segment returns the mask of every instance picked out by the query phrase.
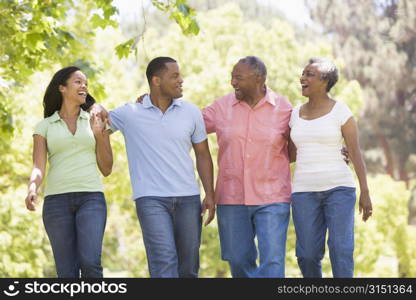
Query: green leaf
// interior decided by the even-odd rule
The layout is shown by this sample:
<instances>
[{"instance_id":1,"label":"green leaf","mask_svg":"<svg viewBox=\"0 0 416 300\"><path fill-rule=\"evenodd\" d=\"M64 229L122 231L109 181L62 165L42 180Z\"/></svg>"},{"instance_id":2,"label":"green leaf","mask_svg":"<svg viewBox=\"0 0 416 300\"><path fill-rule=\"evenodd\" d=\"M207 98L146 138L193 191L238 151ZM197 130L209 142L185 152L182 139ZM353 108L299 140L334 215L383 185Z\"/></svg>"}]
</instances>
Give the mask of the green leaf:
<instances>
[{"instance_id":1,"label":"green leaf","mask_svg":"<svg viewBox=\"0 0 416 300\"><path fill-rule=\"evenodd\" d=\"M152 0L152 5L156 7L159 10L163 12L167 12L169 9L169 5L164 3L161 1L156 0Z\"/></svg>"},{"instance_id":2,"label":"green leaf","mask_svg":"<svg viewBox=\"0 0 416 300\"><path fill-rule=\"evenodd\" d=\"M99 15L97 14L93 14L93 15L90 19L91 25L92 23L93 28L99 28L97 27L105 28L107 24L106 20Z\"/></svg>"},{"instance_id":3,"label":"green leaf","mask_svg":"<svg viewBox=\"0 0 416 300\"><path fill-rule=\"evenodd\" d=\"M131 52L133 46L135 41L134 39L133 39L128 40L128 41L118 45L115 49L116 51L117 56L121 59L125 57L128 57Z\"/></svg>"},{"instance_id":4,"label":"green leaf","mask_svg":"<svg viewBox=\"0 0 416 300\"><path fill-rule=\"evenodd\" d=\"M191 34L198 35L200 30L200 28L198 22L196 20L192 20L192 21L189 27L189 31Z\"/></svg>"},{"instance_id":5,"label":"green leaf","mask_svg":"<svg viewBox=\"0 0 416 300\"><path fill-rule=\"evenodd\" d=\"M110 17L114 15L117 11L116 7L110 6L112 7L107 8L103 10L104 12L104 16L106 19L110 19Z\"/></svg>"},{"instance_id":6,"label":"green leaf","mask_svg":"<svg viewBox=\"0 0 416 300\"><path fill-rule=\"evenodd\" d=\"M37 32L33 32L35 33L31 33L27 34L26 38L26 42L28 47L33 48L37 47L38 43L41 42L42 42L43 38L42 34L41 34Z\"/></svg>"}]
</instances>

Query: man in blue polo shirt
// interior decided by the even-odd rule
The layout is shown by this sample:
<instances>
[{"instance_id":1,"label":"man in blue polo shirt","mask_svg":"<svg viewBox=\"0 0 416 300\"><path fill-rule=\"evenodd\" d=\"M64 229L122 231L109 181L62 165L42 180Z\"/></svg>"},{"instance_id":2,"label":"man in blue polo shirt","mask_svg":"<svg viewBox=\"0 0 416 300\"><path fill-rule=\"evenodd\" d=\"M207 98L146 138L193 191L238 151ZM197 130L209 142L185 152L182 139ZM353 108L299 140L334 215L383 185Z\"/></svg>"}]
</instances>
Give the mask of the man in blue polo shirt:
<instances>
[{"instance_id":1,"label":"man in blue polo shirt","mask_svg":"<svg viewBox=\"0 0 416 300\"><path fill-rule=\"evenodd\" d=\"M182 95L182 80L177 62L170 57L159 57L152 60L147 67L146 74L150 88L150 94L140 103L128 103L110 112L111 128L113 132L119 130L123 133L126 145L130 176L137 213L142 230L147 255L150 277L197 277L199 268L199 252L202 217L207 209L209 213L205 225L212 221L215 215L213 183L213 165L209 150L203 118L198 107L181 99ZM201 179L206 195L201 207L199 187L195 177L193 162L190 156L191 147L195 153L197 170Z\"/></svg>"}]
</instances>

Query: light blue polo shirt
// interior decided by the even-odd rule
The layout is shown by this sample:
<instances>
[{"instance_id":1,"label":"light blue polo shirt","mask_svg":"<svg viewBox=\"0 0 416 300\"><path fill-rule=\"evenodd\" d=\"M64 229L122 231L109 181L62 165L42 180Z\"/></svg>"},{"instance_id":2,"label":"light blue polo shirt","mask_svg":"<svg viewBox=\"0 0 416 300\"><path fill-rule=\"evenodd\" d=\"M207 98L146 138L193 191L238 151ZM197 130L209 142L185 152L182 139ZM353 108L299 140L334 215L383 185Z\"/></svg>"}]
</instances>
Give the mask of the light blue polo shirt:
<instances>
[{"instance_id":1,"label":"light blue polo shirt","mask_svg":"<svg viewBox=\"0 0 416 300\"><path fill-rule=\"evenodd\" d=\"M110 117L112 124L111 128L113 132L119 130L123 133L126 146L130 176L133 192L133 199L148 196L173 197L196 195L200 194L199 186L195 177L194 166L190 153L193 143L199 143L207 139L205 127L200 109L195 105L180 99L175 99L163 115L161 110L152 104L150 97L146 96L141 103L128 103L110 112Z\"/></svg>"}]
</instances>

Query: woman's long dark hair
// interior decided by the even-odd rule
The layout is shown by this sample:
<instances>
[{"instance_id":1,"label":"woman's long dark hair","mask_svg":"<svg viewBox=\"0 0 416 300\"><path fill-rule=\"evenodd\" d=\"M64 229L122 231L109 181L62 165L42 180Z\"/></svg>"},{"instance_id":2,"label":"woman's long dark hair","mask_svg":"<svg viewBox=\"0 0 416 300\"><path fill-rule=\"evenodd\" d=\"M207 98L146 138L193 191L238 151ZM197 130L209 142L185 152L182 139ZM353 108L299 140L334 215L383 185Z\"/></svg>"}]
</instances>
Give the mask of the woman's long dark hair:
<instances>
[{"instance_id":1,"label":"woman's long dark hair","mask_svg":"<svg viewBox=\"0 0 416 300\"><path fill-rule=\"evenodd\" d=\"M62 69L56 72L53 77L46 90L43 100L44 114L44 119L52 115L57 111L61 109L63 98L61 93L59 90L60 85L66 86L68 78L72 75L71 74L81 69L75 66L70 66Z\"/></svg>"}]
</instances>

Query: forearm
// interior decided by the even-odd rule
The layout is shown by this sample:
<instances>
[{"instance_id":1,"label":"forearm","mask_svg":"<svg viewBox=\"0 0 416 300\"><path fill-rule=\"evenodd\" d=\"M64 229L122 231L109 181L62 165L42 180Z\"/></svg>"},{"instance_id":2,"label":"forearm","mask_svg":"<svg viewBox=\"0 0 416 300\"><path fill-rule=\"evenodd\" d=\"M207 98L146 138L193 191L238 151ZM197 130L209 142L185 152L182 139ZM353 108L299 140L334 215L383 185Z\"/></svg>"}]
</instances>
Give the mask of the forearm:
<instances>
[{"instance_id":1,"label":"forearm","mask_svg":"<svg viewBox=\"0 0 416 300\"><path fill-rule=\"evenodd\" d=\"M289 157L289 161L290 163L295 162L296 162L296 149L292 149L294 148L289 145L288 149Z\"/></svg>"},{"instance_id":2,"label":"forearm","mask_svg":"<svg viewBox=\"0 0 416 300\"><path fill-rule=\"evenodd\" d=\"M196 164L197 170L199 175L206 195L212 196L214 195L213 174L213 165L211 156L208 152L208 154L201 154L197 156L196 160Z\"/></svg>"},{"instance_id":3,"label":"forearm","mask_svg":"<svg viewBox=\"0 0 416 300\"><path fill-rule=\"evenodd\" d=\"M297 148L293 142L290 137L289 137L287 145L289 158L289 162L291 163L296 161Z\"/></svg>"},{"instance_id":4,"label":"forearm","mask_svg":"<svg viewBox=\"0 0 416 300\"><path fill-rule=\"evenodd\" d=\"M36 166L34 166L32 170L28 186L28 191L31 192L35 192L35 194L42 183L43 179L44 170Z\"/></svg>"},{"instance_id":5,"label":"forearm","mask_svg":"<svg viewBox=\"0 0 416 300\"><path fill-rule=\"evenodd\" d=\"M97 163L100 170L103 175L106 176L110 175L112 170L113 163L113 159L112 150L110 142L109 135L108 131L104 131L103 133L96 135L96 151Z\"/></svg>"},{"instance_id":6,"label":"forearm","mask_svg":"<svg viewBox=\"0 0 416 300\"><path fill-rule=\"evenodd\" d=\"M360 189L361 192L368 192L368 188L365 163L360 150L356 148L356 150L351 151L350 155L352 163L353 163L355 171L359 181Z\"/></svg>"}]
</instances>

